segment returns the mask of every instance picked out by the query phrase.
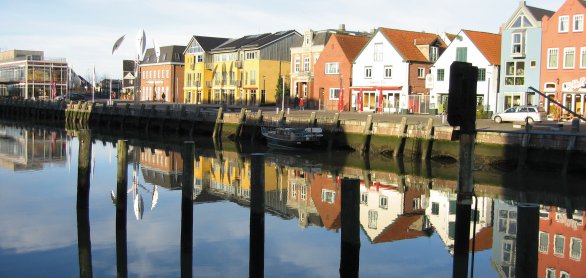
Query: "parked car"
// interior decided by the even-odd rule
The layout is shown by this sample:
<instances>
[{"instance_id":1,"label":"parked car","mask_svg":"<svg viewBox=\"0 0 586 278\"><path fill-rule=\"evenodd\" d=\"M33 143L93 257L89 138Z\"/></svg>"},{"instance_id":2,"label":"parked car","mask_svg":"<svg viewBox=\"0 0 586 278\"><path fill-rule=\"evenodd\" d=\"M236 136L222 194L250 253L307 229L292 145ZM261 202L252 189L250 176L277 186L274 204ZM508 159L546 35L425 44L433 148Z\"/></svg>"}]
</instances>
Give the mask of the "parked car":
<instances>
[{"instance_id":1,"label":"parked car","mask_svg":"<svg viewBox=\"0 0 586 278\"><path fill-rule=\"evenodd\" d=\"M85 101L89 99L85 94L74 93L70 93L72 94L69 94L69 100L76 101Z\"/></svg>"},{"instance_id":2,"label":"parked car","mask_svg":"<svg viewBox=\"0 0 586 278\"><path fill-rule=\"evenodd\" d=\"M526 121L530 123L536 122L540 122L546 119L547 116L545 111L542 107L534 106L525 106L515 106L507 109L501 113L496 114L492 118L496 123L507 122L524 122Z\"/></svg>"}]
</instances>

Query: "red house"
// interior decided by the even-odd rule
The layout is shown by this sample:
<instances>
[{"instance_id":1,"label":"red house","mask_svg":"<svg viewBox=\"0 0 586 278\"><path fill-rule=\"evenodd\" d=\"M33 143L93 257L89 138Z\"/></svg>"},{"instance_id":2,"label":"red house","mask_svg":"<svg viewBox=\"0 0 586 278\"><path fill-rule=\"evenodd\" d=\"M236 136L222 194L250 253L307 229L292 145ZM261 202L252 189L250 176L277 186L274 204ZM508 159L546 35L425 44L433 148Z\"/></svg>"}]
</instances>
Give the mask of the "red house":
<instances>
[{"instance_id":1,"label":"red house","mask_svg":"<svg viewBox=\"0 0 586 278\"><path fill-rule=\"evenodd\" d=\"M584 110L586 90L586 33L584 29L584 16L586 12L586 3L581 0L568 0L550 17L544 16L542 22L541 89L550 98L554 98L565 106L579 114L584 115ZM551 114L553 105L548 99L544 99L544 105Z\"/></svg>"},{"instance_id":2,"label":"red house","mask_svg":"<svg viewBox=\"0 0 586 278\"><path fill-rule=\"evenodd\" d=\"M318 92L318 98L325 110L349 111L350 103L350 87L352 84L352 62L368 41L370 37L338 34L334 34L329 40L325 46L323 51L315 65L314 92Z\"/></svg>"}]
</instances>

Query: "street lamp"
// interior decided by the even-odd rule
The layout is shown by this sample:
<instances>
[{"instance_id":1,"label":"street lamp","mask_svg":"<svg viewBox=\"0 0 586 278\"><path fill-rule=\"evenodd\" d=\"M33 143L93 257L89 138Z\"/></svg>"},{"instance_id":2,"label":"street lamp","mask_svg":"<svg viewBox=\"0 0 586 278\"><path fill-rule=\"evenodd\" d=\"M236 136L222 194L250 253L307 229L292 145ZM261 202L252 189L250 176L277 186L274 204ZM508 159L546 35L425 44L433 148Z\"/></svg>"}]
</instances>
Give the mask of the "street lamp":
<instances>
[{"instance_id":1,"label":"street lamp","mask_svg":"<svg viewBox=\"0 0 586 278\"><path fill-rule=\"evenodd\" d=\"M282 105L281 110L284 111L284 107L285 91L285 77L287 76L283 75L282 76Z\"/></svg>"},{"instance_id":2,"label":"street lamp","mask_svg":"<svg viewBox=\"0 0 586 278\"><path fill-rule=\"evenodd\" d=\"M264 104L265 100L266 92L266 77L267 76L263 75L263 89L261 95L261 104Z\"/></svg>"}]
</instances>

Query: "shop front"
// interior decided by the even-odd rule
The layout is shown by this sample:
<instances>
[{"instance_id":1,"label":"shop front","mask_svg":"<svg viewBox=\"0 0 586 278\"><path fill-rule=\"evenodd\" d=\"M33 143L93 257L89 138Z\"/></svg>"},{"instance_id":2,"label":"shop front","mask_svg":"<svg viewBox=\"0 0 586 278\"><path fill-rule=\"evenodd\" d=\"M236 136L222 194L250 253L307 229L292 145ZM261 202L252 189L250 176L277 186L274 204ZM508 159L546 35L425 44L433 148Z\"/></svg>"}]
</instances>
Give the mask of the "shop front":
<instances>
[{"instance_id":1,"label":"shop front","mask_svg":"<svg viewBox=\"0 0 586 278\"><path fill-rule=\"evenodd\" d=\"M352 109L356 111L374 112L391 113L400 113L400 103L401 87L351 87L352 93Z\"/></svg>"}]
</instances>

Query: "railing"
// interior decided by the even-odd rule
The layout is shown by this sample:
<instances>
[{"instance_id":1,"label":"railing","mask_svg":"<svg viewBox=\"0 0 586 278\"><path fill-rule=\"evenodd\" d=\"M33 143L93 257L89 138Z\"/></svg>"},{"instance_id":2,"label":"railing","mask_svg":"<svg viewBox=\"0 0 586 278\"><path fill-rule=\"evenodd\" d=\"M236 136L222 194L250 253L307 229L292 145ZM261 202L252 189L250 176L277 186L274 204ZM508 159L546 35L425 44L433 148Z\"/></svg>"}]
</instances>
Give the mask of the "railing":
<instances>
[{"instance_id":1,"label":"railing","mask_svg":"<svg viewBox=\"0 0 586 278\"><path fill-rule=\"evenodd\" d=\"M567 111L567 112L580 119L583 121L586 121L586 119L580 115L555 100L556 99L550 98L545 94L530 86L528 89L527 93L529 93L529 91L533 91L533 92L538 94L549 100L549 102L551 102L555 104L561 108Z\"/></svg>"}]
</instances>

